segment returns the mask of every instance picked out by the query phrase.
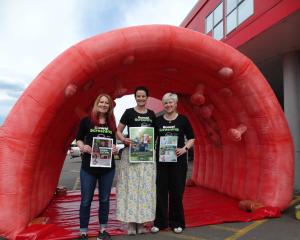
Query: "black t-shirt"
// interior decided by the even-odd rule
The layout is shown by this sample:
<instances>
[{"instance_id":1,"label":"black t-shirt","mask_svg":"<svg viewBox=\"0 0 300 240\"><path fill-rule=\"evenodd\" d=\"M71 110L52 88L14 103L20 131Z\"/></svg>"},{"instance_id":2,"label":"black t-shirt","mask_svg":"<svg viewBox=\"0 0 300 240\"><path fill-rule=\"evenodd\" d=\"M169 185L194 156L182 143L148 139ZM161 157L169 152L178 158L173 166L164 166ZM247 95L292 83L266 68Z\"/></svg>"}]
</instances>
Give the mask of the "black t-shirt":
<instances>
[{"instance_id":1,"label":"black t-shirt","mask_svg":"<svg viewBox=\"0 0 300 240\"><path fill-rule=\"evenodd\" d=\"M193 130L189 121L184 115L179 114L175 120L169 121L164 118L163 116L164 115L157 117L156 121L157 131L157 138L156 157L158 164L186 164L187 162L187 156L188 155L184 154L177 158L177 163L160 163L159 160L159 151L160 137L163 136L176 136L178 137L177 142L177 148L182 148L185 144L185 136L188 140L194 138L194 135Z\"/></svg>"},{"instance_id":2,"label":"black t-shirt","mask_svg":"<svg viewBox=\"0 0 300 240\"><path fill-rule=\"evenodd\" d=\"M115 137L115 132L112 131L107 125L107 124L96 126L93 125L90 118L86 117L81 120L79 130L77 134L76 141L80 140L84 142L84 144L91 146L92 146L93 141L93 137L99 137L112 138L115 145L116 140ZM111 168L94 167L90 167L91 154L85 153L82 156L82 169L92 174L100 174L110 170L115 167L115 162L113 156Z\"/></svg>"},{"instance_id":3,"label":"black t-shirt","mask_svg":"<svg viewBox=\"0 0 300 240\"><path fill-rule=\"evenodd\" d=\"M139 113L133 108L128 108L130 109L126 109L120 120L120 122L130 128L131 127L154 127L155 129L155 121L156 117L154 112L151 110L147 109L147 112L145 113ZM129 134L129 130L128 128L128 132Z\"/></svg>"}]
</instances>

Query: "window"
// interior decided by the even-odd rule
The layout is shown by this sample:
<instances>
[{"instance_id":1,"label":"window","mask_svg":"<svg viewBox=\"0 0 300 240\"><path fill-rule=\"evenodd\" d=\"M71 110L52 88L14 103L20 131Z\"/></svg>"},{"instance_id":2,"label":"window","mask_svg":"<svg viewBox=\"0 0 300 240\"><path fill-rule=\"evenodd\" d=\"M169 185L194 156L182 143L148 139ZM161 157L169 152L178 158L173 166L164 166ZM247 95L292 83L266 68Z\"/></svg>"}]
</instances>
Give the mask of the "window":
<instances>
[{"instance_id":1,"label":"window","mask_svg":"<svg viewBox=\"0 0 300 240\"><path fill-rule=\"evenodd\" d=\"M218 40L222 39L224 36L224 29L226 34L230 33L232 31L248 18L254 13L254 0L224 0L225 3L221 2L205 19L205 33L210 35L214 38ZM226 29L225 31L224 21L226 21ZM224 20L223 11L225 14L225 18Z\"/></svg>"},{"instance_id":2,"label":"window","mask_svg":"<svg viewBox=\"0 0 300 240\"><path fill-rule=\"evenodd\" d=\"M206 33L210 32L213 28L213 13L211 13L206 19Z\"/></svg>"},{"instance_id":3,"label":"window","mask_svg":"<svg viewBox=\"0 0 300 240\"><path fill-rule=\"evenodd\" d=\"M222 19L223 21L223 3L220 3L218 7L215 9L214 14L214 23L215 25L221 21Z\"/></svg>"},{"instance_id":4,"label":"window","mask_svg":"<svg viewBox=\"0 0 300 240\"><path fill-rule=\"evenodd\" d=\"M206 34L211 32L212 30L212 35L214 38L219 40L223 38L224 37L224 33L223 12L223 2L221 2L216 8L213 12L208 15L205 20L205 30Z\"/></svg>"},{"instance_id":5,"label":"window","mask_svg":"<svg viewBox=\"0 0 300 240\"><path fill-rule=\"evenodd\" d=\"M236 22L237 16L237 11L235 10L233 11L227 16L226 23L226 33L229 33L230 32L237 27L237 20Z\"/></svg>"},{"instance_id":6,"label":"window","mask_svg":"<svg viewBox=\"0 0 300 240\"><path fill-rule=\"evenodd\" d=\"M253 1L255 0L227 0L226 3L226 11L225 9L226 17L226 34L230 33L230 32L252 15L254 11L254 6Z\"/></svg>"}]
</instances>

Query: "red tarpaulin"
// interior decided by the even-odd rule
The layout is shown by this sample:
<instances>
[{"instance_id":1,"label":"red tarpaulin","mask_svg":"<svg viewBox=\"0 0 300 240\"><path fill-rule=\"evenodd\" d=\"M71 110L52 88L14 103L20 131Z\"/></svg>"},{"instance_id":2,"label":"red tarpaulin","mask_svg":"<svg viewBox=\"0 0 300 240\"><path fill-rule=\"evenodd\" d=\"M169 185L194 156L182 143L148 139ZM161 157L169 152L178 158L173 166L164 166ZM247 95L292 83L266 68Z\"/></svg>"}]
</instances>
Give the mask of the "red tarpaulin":
<instances>
[{"instance_id":1,"label":"red tarpaulin","mask_svg":"<svg viewBox=\"0 0 300 240\"><path fill-rule=\"evenodd\" d=\"M193 227L212 224L216 224L226 222L235 222L239 221L244 222L256 220L271 217L280 217L280 210L277 208L261 208L253 212L246 212L239 209L239 200L227 196L211 190L201 187L187 187L184 196L184 204L186 223L186 227ZM38 240L52 240L73 239L79 236L79 215L80 195L80 191L73 191L63 195L59 195L55 196L48 207L41 216L50 218L47 224L34 224L27 228L17 236L16 240L23 240L27 239ZM127 234L126 225L119 221L115 220L116 201L116 195L112 192L108 227L108 231L113 235ZM95 195L91 211L91 217L89 227L89 236L96 236L99 228L98 219L98 195Z\"/></svg>"}]
</instances>

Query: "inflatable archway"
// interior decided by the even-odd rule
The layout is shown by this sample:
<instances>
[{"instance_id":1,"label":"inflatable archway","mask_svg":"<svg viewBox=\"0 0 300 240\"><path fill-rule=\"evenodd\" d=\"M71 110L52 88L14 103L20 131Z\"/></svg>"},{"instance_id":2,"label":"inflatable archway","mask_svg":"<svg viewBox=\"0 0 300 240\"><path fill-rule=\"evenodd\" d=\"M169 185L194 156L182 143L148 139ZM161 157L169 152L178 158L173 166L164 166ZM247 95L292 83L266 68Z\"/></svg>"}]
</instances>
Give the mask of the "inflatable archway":
<instances>
[{"instance_id":1,"label":"inflatable archway","mask_svg":"<svg viewBox=\"0 0 300 240\"><path fill-rule=\"evenodd\" d=\"M117 30L96 36L81 42L67 50L59 56L41 72L19 99L0 129L0 207L0 235L13 237L44 209L51 199L56 188L66 153L68 145L74 137L80 118L88 112L96 96L101 92L107 92L115 98L132 92L135 86L143 84L149 87L152 96L160 99L165 92L173 91L180 95L180 111L189 116L196 134L196 144L194 150L193 182L239 199L251 199L260 201L265 205L283 209L287 207L292 195L293 183L293 147L289 130L283 113L268 83L250 60L234 49L201 33L186 29L170 26L150 25Z\"/></svg>"}]
</instances>

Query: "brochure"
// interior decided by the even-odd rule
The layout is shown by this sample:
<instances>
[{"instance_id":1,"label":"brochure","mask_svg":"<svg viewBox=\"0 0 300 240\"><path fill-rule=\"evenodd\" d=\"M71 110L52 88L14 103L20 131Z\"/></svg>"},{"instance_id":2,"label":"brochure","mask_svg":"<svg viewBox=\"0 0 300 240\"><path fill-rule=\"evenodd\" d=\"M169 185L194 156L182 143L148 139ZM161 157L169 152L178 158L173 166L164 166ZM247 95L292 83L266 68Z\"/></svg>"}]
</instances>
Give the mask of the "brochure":
<instances>
[{"instance_id":1,"label":"brochure","mask_svg":"<svg viewBox=\"0 0 300 240\"><path fill-rule=\"evenodd\" d=\"M102 167L111 168L112 159L112 155L113 139L109 138L98 137L94 137L93 139L92 150L90 165L90 167Z\"/></svg>"},{"instance_id":2,"label":"brochure","mask_svg":"<svg viewBox=\"0 0 300 240\"><path fill-rule=\"evenodd\" d=\"M176 136L161 136L160 138L159 157L159 162L177 162L177 156L175 150L176 152L177 145L177 141L178 137Z\"/></svg>"}]
</instances>

